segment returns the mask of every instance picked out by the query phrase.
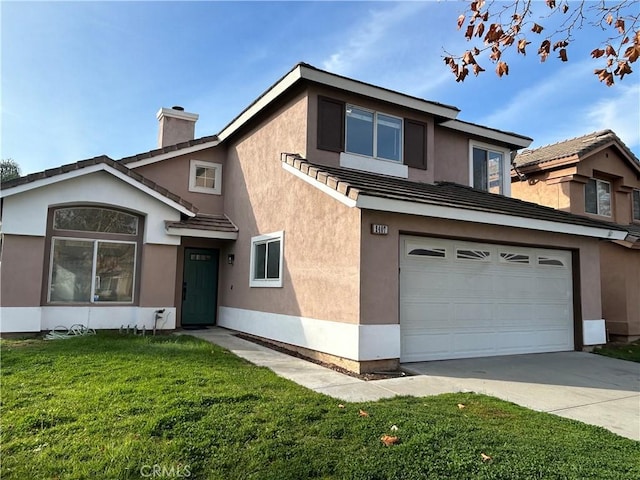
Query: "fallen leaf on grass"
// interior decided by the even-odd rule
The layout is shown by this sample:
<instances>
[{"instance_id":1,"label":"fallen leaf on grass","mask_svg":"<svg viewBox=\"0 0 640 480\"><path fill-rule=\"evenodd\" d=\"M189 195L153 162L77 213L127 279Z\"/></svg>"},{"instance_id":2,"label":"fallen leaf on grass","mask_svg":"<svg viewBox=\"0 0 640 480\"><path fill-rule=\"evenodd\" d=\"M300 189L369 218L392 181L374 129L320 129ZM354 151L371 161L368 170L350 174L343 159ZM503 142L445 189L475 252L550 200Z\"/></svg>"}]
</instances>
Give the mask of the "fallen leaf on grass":
<instances>
[{"instance_id":1,"label":"fallen leaf on grass","mask_svg":"<svg viewBox=\"0 0 640 480\"><path fill-rule=\"evenodd\" d=\"M389 446L394 445L399 443L399 438L396 436L384 435L381 437L381 441L387 446Z\"/></svg>"},{"instance_id":2,"label":"fallen leaf on grass","mask_svg":"<svg viewBox=\"0 0 640 480\"><path fill-rule=\"evenodd\" d=\"M395 425L392 425L390 428L391 431L397 431L398 429L399 428Z\"/></svg>"},{"instance_id":3,"label":"fallen leaf on grass","mask_svg":"<svg viewBox=\"0 0 640 480\"><path fill-rule=\"evenodd\" d=\"M362 417L369 417L369 414L365 411L361 409L359 411L359 416Z\"/></svg>"},{"instance_id":4,"label":"fallen leaf on grass","mask_svg":"<svg viewBox=\"0 0 640 480\"><path fill-rule=\"evenodd\" d=\"M346 407L342 404L340 404L339 403L338 408L344 409Z\"/></svg>"},{"instance_id":5,"label":"fallen leaf on grass","mask_svg":"<svg viewBox=\"0 0 640 480\"><path fill-rule=\"evenodd\" d=\"M464 409L466 406L463 404L459 403L458 405L457 403L458 408L460 409Z\"/></svg>"},{"instance_id":6,"label":"fallen leaf on grass","mask_svg":"<svg viewBox=\"0 0 640 480\"><path fill-rule=\"evenodd\" d=\"M481 453L482 460L483 462L487 462L492 460L492 457L488 455L484 454L486 453Z\"/></svg>"}]
</instances>

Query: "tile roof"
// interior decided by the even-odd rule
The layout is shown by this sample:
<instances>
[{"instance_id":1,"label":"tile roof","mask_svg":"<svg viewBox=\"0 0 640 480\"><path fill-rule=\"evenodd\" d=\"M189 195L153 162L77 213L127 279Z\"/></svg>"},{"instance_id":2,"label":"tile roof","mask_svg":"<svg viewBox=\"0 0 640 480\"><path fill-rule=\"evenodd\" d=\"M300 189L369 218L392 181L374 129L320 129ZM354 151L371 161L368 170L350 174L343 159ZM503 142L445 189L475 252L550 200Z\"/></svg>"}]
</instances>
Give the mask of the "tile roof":
<instances>
[{"instance_id":1,"label":"tile roof","mask_svg":"<svg viewBox=\"0 0 640 480\"><path fill-rule=\"evenodd\" d=\"M191 229L224 232L238 232L238 229L234 223L225 215L197 214L196 216L180 221L166 221L164 225L168 228Z\"/></svg>"},{"instance_id":2,"label":"tile roof","mask_svg":"<svg viewBox=\"0 0 640 480\"><path fill-rule=\"evenodd\" d=\"M470 187L448 182L430 184L384 175L337 167L314 164L296 156L283 155L283 161L320 182L354 200L361 195L470 210L520 217L581 226L622 231L627 230L620 225L596 220L513 198L481 191Z\"/></svg>"},{"instance_id":3,"label":"tile roof","mask_svg":"<svg viewBox=\"0 0 640 480\"><path fill-rule=\"evenodd\" d=\"M202 144L216 141L219 137L216 135L210 135L172 145L138 154L120 159L119 162L123 164L131 163L147 159L164 154L178 151L184 149Z\"/></svg>"},{"instance_id":4,"label":"tile roof","mask_svg":"<svg viewBox=\"0 0 640 480\"><path fill-rule=\"evenodd\" d=\"M126 175L132 179L164 196L172 201L195 213L199 210L193 204L185 200L131 169L121 163L103 155L39 172L24 176L1 183L2 190L28 184L40 180L54 177L60 175L96 165L104 164Z\"/></svg>"},{"instance_id":5,"label":"tile roof","mask_svg":"<svg viewBox=\"0 0 640 480\"><path fill-rule=\"evenodd\" d=\"M552 161L576 156L578 160L590 152L611 143L616 143L621 150L640 167L640 161L612 130L607 129L564 141L534 149L524 150L517 155L514 161L516 167L523 167L531 165L536 165Z\"/></svg>"}]
</instances>

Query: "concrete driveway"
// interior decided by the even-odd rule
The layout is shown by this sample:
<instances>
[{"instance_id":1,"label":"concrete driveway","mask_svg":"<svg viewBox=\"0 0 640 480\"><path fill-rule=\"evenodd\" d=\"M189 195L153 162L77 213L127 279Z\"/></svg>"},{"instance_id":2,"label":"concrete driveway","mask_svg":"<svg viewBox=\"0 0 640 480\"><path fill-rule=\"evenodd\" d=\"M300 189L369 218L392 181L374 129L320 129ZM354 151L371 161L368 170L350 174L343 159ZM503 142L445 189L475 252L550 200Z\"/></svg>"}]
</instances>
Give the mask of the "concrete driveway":
<instances>
[{"instance_id":1,"label":"concrete driveway","mask_svg":"<svg viewBox=\"0 0 640 480\"><path fill-rule=\"evenodd\" d=\"M406 379L402 388L397 385L393 386L396 393L416 394L405 389L415 382L422 383L419 379L429 379L429 383L449 391L470 391L491 395L536 410L550 413L606 428L624 437L640 440L640 364L583 352L553 353L492 357L404 364L403 369L419 376ZM393 385L384 385L387 389Z\"/></svg>"},{"instance_id":2,"label":"concrete driveway","mask_svg":"<svg viewBox=\"0 0 640 480\"><path fill-rule=\"evenodd\" d=\"M582 352L568 352L480 358L403 364L403 369L415 375L374 381L364 381L236 337L231 330L216 327L188 333L221 346L257 365L268 367L277 374L316 391L347 402L359 402L374 401L399 395L426 396L452 392L471 391L497 397L535 410L547 412L603 427L624 437L640 441L640 364Z\"/></svg>"}]
</instances>

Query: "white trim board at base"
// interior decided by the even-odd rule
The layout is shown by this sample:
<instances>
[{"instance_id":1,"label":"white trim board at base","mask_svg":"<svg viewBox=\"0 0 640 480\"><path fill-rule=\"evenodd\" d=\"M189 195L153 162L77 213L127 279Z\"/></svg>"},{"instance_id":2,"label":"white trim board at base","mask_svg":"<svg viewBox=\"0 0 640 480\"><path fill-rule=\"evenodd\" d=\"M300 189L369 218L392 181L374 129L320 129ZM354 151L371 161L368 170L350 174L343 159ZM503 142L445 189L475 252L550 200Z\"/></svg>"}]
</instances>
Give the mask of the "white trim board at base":
<instances>
[{"instance_id":1,"label":"white trim board at base","mask_svg":"<svg viewBox=\"0 0 640 480\"><path fill-rule=\"evenodd\" d=\"M69 327L75 324L80 324L92 329L119 329L121 326L149 330L153 329L156 310L165 309L164 313L155 328L162 330L175 330L176 318L176 307L170 307L102 306L98 307L82 306L45 306L43 307L0 307L0 332L5 333L21 333L47 331L57 327Z\"/></svg>"},{"instance_id":2,"label":"white trim board at base","mask_svg":"<svg viewBox=\"0 0 640 480\"><path fill-rule=\"evenodd\" d=\"M336 356L357 361L366 361L386 359L397 359L400 355L400 325L362 325L329 321L297 316L279 314L221 306L219 310L218 325L230 329Z\"/></svg>"}]
</instances>

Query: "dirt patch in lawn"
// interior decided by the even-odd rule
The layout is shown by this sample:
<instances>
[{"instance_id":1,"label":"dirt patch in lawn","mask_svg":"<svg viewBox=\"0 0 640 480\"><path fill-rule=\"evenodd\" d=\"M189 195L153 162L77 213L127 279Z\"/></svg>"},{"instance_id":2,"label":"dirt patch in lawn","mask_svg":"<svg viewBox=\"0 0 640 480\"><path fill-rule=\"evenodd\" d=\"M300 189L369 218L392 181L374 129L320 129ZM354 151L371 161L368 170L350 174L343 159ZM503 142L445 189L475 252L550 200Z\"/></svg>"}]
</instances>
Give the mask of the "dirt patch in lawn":
<instances>
[{"instance_id":1,"label":"dirt patch in lawn","mask_svg":"<svg viewBox=\"0 0 640 480\"><path fill-rule=\"evenodd\" d=\"M280 345L277 345L264 339L241 333L236 333L234 336L296 358L304 360L352 377L367 381L395 378L411 375L399 370L395 371L366 373L359 374L337 365L309 357L295 351L290 350Z\"/></svg>"}]
</instances>

